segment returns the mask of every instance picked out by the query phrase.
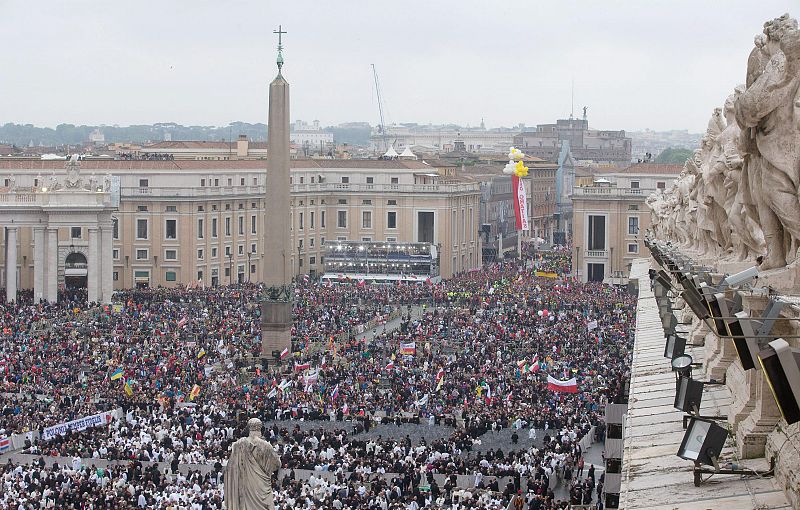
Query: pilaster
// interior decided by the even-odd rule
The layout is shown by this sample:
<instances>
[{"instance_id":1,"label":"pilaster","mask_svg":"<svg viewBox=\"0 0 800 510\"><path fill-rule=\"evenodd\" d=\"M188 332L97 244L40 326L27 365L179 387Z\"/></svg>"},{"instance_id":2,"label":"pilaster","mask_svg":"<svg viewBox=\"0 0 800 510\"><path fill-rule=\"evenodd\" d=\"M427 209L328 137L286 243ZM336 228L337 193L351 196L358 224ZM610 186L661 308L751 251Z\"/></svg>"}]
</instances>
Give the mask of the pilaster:
<instances>
[{"instance_id":1,"label":"pilaster","mask_svg":"<svg viewBox=\"0 0 800 510\"><path fill-rule=\"evenodd\" d=\"M88 230L88 264L87 286L88 302L93 303L98 302L98 290L99 276L101 269L99 266L98 248L99 232L97 227L90 227Z\"/></svg>"},{"instance_id":2,"label":"pilaster","mask_svg":"<svg viewBox=\"0 0 800 510\"><path fill-rule=\"evenodd\" d=\"M6 301L10 303L16 301L17 297L17 235L18 227L6 227Z\"/></svg>"},{"instance_id":3,"label":"pilaster","mask_svg":"<svg viewBox=\"0 0 800 510\"><path fill-rule=\"evenodd\" d=\"M45 232L44 227L33 227L33 234L34 282L34 302L37 303L45 297Z\"/></svg>"},{"instance_id":4,"label":"pilaster","mask_svg":"<svg viewBox=\"0 0 800 510\"><path fill-rule=\"evenodd\" d=\"M45 282L46 300L51 303L57 302L58 298L58 229L54 227L47 228L46 256L45 277Z\"/></svg>"}]
</instances>

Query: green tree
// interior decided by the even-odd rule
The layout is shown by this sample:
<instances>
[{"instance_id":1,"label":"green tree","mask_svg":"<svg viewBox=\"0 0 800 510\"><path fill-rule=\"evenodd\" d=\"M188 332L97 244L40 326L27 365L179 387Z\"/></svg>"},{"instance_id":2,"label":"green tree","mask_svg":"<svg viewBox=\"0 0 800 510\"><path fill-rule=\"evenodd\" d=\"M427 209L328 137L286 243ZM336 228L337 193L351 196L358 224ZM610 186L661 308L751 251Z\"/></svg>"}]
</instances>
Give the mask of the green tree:
<instances>
[{"instance_id":1,"label":"green tree","mask_svg":"<svg viewBox=\"0 0 800 510\"><path fill-rule=\"evenodd\" d=\"M665 164L682 164L690 157L691 157L694 151L692 149L668 147L657 156L654 163Z\"/></svg>"}]
</instances>

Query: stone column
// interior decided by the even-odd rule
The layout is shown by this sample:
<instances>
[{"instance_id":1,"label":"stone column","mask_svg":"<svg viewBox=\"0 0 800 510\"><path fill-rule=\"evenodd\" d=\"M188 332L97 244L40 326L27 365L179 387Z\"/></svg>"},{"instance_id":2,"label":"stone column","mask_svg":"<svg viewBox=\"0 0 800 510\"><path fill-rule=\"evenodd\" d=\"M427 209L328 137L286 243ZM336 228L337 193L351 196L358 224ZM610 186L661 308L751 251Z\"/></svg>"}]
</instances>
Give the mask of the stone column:
<instances>
[{"instance_id":1,"label":"stone column","mask_svg":"<svg viewBox=\"0 0 800 510\"><path fill-rule=\"evenodd\" d=\"M34 243L33 247L34 269L34 302L37 303L45 297L45 280L44 276L45 266L45 234L44 227L34 227L33 231Z\"/></svg>"},{"instance_id":2,"label":"stone column","mask_svg":"<svg viewBox=\"0 0 800 510\"><path fill-rule=\"evenodd\" d=\"M101 268L100 285L100 299L103 304L109 304L112 302L113 288L113 252L112 227L110 224L102 227L100 243L100 264Z\"/></svg>"},{"instance_id":3,"label":"stone column","mask_svg":"<svg viewBox=\"0 0 800 510\"><path fill-rule=\"evenodd\" d=\"M6 301L10 303L16 301L17 293L17 227L7 227L6 244Z\"/></svg>"},{"instance_id":4,"label":"stone column","mask_svg":"<svg viewBox=\"0 0 800 510\"><path fill-rule=\"evenodd\" d=\"M52 227L47 229L46 258L45 285L46 297L47 301L53 303L57 302L58 296L58 229Z\"/></svg>"},{"instance_id":5,"label":"stone column","mask_svg":"<svg viewBox=\"0 0 800 510\"><path fill-rule=\"evenodd\" d=\"M97 227L90 227L88 230L88 268L87 281L88 303L98 302L98 282L101 269L99 264L98 249L99 232Z\"/></svg>"}]
</instances>

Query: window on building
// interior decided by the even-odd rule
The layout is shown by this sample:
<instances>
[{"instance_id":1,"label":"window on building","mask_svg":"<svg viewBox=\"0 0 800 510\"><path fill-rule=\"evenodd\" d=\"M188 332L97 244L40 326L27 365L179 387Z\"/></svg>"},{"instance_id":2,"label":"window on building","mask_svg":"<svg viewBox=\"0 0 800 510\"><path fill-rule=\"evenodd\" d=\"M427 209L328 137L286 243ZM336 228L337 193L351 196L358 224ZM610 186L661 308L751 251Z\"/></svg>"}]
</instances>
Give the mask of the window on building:
<instances>
[{"instance_id":1,"label":"window on building","mask_svg":"<svg viewBox=\"0 0 800 510\"><path fill-rule=\"evenodd\" d=\"M587 250L605 250L605 216L593 215L589 215L588 237Z\"/></svg>"},{"instance_id":2,"label":"window on building","mask_svg":"<svg viewBox=\"0 0 800 510\"><path fill-rule=\"evenodd\" d=\"M144 205L141 205L137 206L137 211L142 212L147 212L148 210L148 206Z\"/></svg>"},{"instance_id":3,"label":"window on building","mask_svg":"<svg viewBox=\"0 0 800 510\"><path fill-rule=\"evenodd\" d=\"M315 225L315 214L312 210L309 214L309 223L310 229L314 229Z\"/></svg>"},{"instance_id":4,"label":"window on building","mask_svg":"<svg viewBox=\"0 0 800 510\"><path fill-rule=\"evenodd\" d=\"M224 270L224 276L226 277L230 277L230 267L225 267Z\"/></svg>"},{"instance_id":5,"label":"window on building","mask_svg":"<svg viewBox=\"0 0 800 510\"><path fill-rule=\"evenodd\" d=\"M395 237L387 237L386 240L388 242L397 242L397 238Z\"/></svg>"},{"instance_id":6,"label":"window on building","mask_svg":"<svg viewBox=\"0 0 800 510\"><path fill-rule=\"evenodd\" d=\"M231 209L231 205L232 204L229 203L225 204L225 209L226 211L230 211Z\"/></svg>"},{"instance_id":7,"label":"window on building","mask_svg":"<svg viewBox=\"0 0 800 510\"><path fill-rule=\"evenodd\" d=\"M136 252L136 260L146 260L150 257L147 256L149 255L147 249L137 249Z\"/></svg>"},{"instance_id":8,"label":"window on building","mask_svg":"<svg viewBox=\"0 0 800 510\"><path fill-rule=\"evenodd\" d=\"M204 239L204 219L202 218L198 218L197 223L197 239Z\"/></svg>"},{"instance_id":9,"label":"window on building","mask_svg":"<svg viewBox=\"0 0 800 510\"><path fill-rule=\"evenodd\" d=\"M137 232L136 239L148 239L148 219L137 219L137 227L136 234Z\"/></svg>"},{"instance_id":10,"label":"window on building","mask_svg":"<svg viewBox=\"0 0 800 510\"><path fill-rule=\"evenodd\" d=\"M212 204L212 211L217 211L217 206L216 204Z\"/></svg>"},{"instance_id":11,"label":"window on building","mask_svg":"<svg viewBox=\"0 0 800 510\"><path fill-rule=\"evenodd\" d=\"M175 271L166 271L165 274L165 281L172 282L176 281L177 280L176 273Z\"/></svg>"},{"instance_id":12,"label":"window on building","mask_svg":"<svg viewBox=\"0 0 800 510\"><path fill-rule=\"evenodd\" d=\"M250 265L250 273L252 274L256 272L256 268L255 264L251 264L253 265Z\"/></svg>"},{"instance_id":13,"label":"window on building","mask_svg":"<svg viewBox=\"0 0 800 510\"><path fill-rule=\"evenodd\" d=\"M397 177L391 177L390 182L392 184L398 184L399 182L399 178Z\"/></svg>"},{"instance_id":14,"label":"window on building","mask_svg":"<svg viewBox=\"0 0 800 510\"><path fill-rule=\"evenodd\" d=\"M631 188L634 189L638 189L639 187L639 181L631 181Z\"/></svg>"},{"instance_id":15,"label":"window on building","mask_svg":"<svg viewBox=\"0 0 800 510\"><path fill-rule=\"evenodd\" d=\"M326 213L325 211L321 211L320 215L320 222L321 228L325 228L326 226Z\"/></svg>"},{"instance_id":16,"label":"window on building","mask_svg":"<svg viewBox=\"0 0 800 510\"><path fill-rule=\"evenodd\" d=\"M338 199L338 204L343 205L347 204L347 200L345 199Z\"/></svg>"},{"instance_id":17,"label":"window on building","mask_svg":"<svg viewBox=\"0 0 800 510\"><path fill-rule=\"evenodd\" d=\"M115 260L119 260L120 252L120 250L118 249L113 249L112 252L112 258Z\"/></svg>"},{"instance_id":18,"label":"window on building","mask_svg":"<svg viewBox=\"0 0 800 510\"><path fill-rule=\"evenodd\" d=\"M177 212L177 206L171 205L167 206L166 207L166 212Z\"/></svg>"},{"instance_id":19,"label":"window on building","mask_svg":"<svg viewBox=\"0 0 800 510\"><path fill-rule=\"evenodd\" d=\"M139 187L141 188L145 188L149 186L149 180L147 179L139 179Z\"/></svg>"},{"instance_id":20,"label":"window on building","mask_svg":"<svg viewBox=\"0 0 800 510\"><path fill-rule=\"evenodd\" d=\"M214 179L214 186L219 186L219 179Z\"/></svg>"},{"instance_id":21,"label":"window on building","mask_svg":"<svg viewBox=\"0 0 800 510\"><path fill-rule=\"evenodd\" d=\"M298 215L299 223L299 229L302 230L304 229L304 214L303 212L299 212L299 217Z\"/></svg>"},{"instance_id":22,"label":"window on building","mask_svg":"<svg viewBox=\"0 0 800 510\"><path fill-rule=\"evenodd\" d=\"M367 177L366 178L366 183L369 184L373 184L374 182L374 177L369 176Z\"/></svg>"},{"instance_id":23,"label":"window on building","mask_svg":"<svg viewBox=\"0 0 800 510\"><path fill-rule=\"evenodd\" d=\"M342 176L341 179L341 183L346 184L350 182L349 180L349 176Z\"/></svg>"},{"instance_id":24,"label":"window on building","mask_svg":"<svg viewBox=\"0 0 800 510\"><path fill-rule=\"evenodd\" d=\"M217 258L218 256L218 248L212 246L211 253L212 258Z\"/></svg>"},{"instance_id":25,"label":"window on building","mask_svg":"<svg viewBox=\"0 0 800 510\"><path fill-rule=\"evenodd\" d=\"M387 228L392 229L398 228L397 227L397 212L395 211L391 211L387 212Z\"/></svg>"},{"instance_id":26,"label":"window on building","mask_svg":"<svg viewBox=\"0 0 800 510\"><path fill-rule=\"evenodd\" d=\"M218 219L216 218L212 218L212 233L211 231L212 238L217 238L218 236Z\"/></svg>"},{"instance_id":27,"label":"window on building","mask_svg":"<svg viewBox=\"0 0 800 510\"><path fill-rule=\"evenodd\" d=\"M347 211L345 211L339 210L341 211L337 211L337 227L340 228L347 228Z\"/></svg>"},{"instance_id":28,"label":"window on building","mask_svg":"<svg viewBox=\"0 0 800 510\"><path fill-rule=\"evenodd\" d=\"M370 211L362 211L362 228L365 229L371 229L372 227L372 212Z\"/></svg>"},{"instance_id":29,"label":"window on building","mask_svg":"<svg viewBox=\"0 0 800 510\"><path fill-rule=\"evenodd\" d=\"M238 220L238 229L239 235L244 235L244 217L239 215Z\"/></svg>"},{"instance_id":30,"label":"window on building","mask_svg":"<svg viewBox=\"0 0 800 510\"><path fill-rule=\"evenodd\" d=\"M303 264L304 260L301 256L299 259L299 267L303 267Z\"/></svg>"},{"instance_id":31,"label":"window on building","mask_svg":"<svg viewBox=\"0 0 800 510\"><path fill-rule=\"evenodd\" d=\"M243 186L245 185L245 178L240 178L240 185Z\"/></svg>"},{"instance_id":32,"label":"window on building","mask_svg":"<svg viewBox=\"0 0 800 510\"><path fill-rule=\"evenodd\" d=\"M302 239L300 239L298 243L298 246L300 250L302 250L304 246L304 240Z\"/></svg>"},{"instance_id":33,"label":"window on building","mask_svg":"<svg viewBox=\"0 0 800 510\"><path fill-rule=\"evenodd\" d=\"M391 199L387 201L387 205L394 206L398 205L397 204L397 200L395 199Z\"/></svg>"},{"instance_id":34,"label":"window on building","mask_svg":"<svg viewBox=\"0 0 800 510\"><path fill-rule=\"evenodd\" d=\"M657 189L665 189L665 182L657 182Z\"/></svg>"},{"instance_id":35,"label":"window on building","mask_svg":"<svg viewBox=\"0 0 800 510\"><path fill-rule=\"evenodd\" d=\"M371 237L363 237L362 236L361 241L366 242L370 242L372 241Z\"/></svg>"},{"instance_id":36,"label":"window on building","mask_svg":"<svg viewBox=\"0 0 800 510\"><path fill-rule=\"evenodd\" d=\"M202 281L203 279L203 272L202 270L198 270L197 273L197 279L198 281Z\"/></svg>"},{"instance_id":37,"label":"window on building","mask_svg":"<svg viewBox=\"0 0 800 510\"><path fill-rule=\"evenodd\" d=\"M113 274L113 281L118 281L119 279L119 273L118 271L114 271Z\"/></svg>"},{"instance_id":38,"label":"window on building","mask_svg":"<svg viewBox=\"0 0 800 510\"><path fill-rule=\"evenodd\" d=\"M628 234L630 235L634 235L638 234L639 230L639 228L638 217L633 217L633 216L628 218Z\"/></svg>"},{"instance_id":39,"label":"window on building","mask_svg":"<svg viewBox=\"0 0 800 510\"><path fill-rule=\"evenodd\" d=\"M202 249L197 249L197 259L199 260L203 260L204 254L204 250Z\"/></svg>"},{"instance_id":40,"label":"window on building","mask_svg":"<svg viewBox=\"0 0 800 510\"><path fill-rule=\"evenodd\" d=\"M165 250L165 260L177 260L177 250L171 249L167 249L169 250Z\"/></svg>"},{"instance_id":41,"label":"window on building","mask_svg":"<svg viewBox=\"0 0 800 510\"><path fill-rule=\"evenodd\" d=\"M82 228L80 227L71 227L71 238L74 239L80 239L82 236Z\"/></svg>"},{"instance_id":42,"label":"window on building","mask_svg":"<svg viewBox=\"0 0 800 510\"><path fill-rule=\"evenodd\" d=\"M372 200L370 199L366 199L362 200L362 205L372 205Z\"/></svg>"},{"instance_id":43,"label":"window on building","mask_svg":"<svg viewBox=\"0 0 800 510\"><path fill-rule=\"evenodd\" d=\"M238 245L237 248L238 255L244 255L244 245Z\"/></svg>"},{"instance_id":44,"label":"window on building","mask_svg":"<svg viewBox=\"0 0 800 510\"><path fill-rule=\"evenodd\" d=\"M226 216L225 221L225 235L227 236L231 236L231 218Z\"/></svg>"},{"instance_id":45,"label":"window on building","mask_svg":"<svg viewBox=\"0 0 800 510\"><path fill-rule=\"evenodd\" d=\"M309 265L315 265L316 263L316 257L314 256L310 256L309 259Z\"/></svg>"},{"instance_id":46,"label":"window on building","mask_svg":"<svg viewBox=\"0 0 800 510\"><path fill-rule=\"evenodd\" d=\"M325 237L321 237L320 240L320 246L324 246L325 244Z\"/></svg>"},{"instance_id":47,"label":"window on building","mask_svg":"<svg viewBox=\"0 0 800 510\"><path fill-rule=\"evenodd\" d=\"M252 215L251 218L251 234L256 234L256 224L257 220L255 215Z\"/></svg>"},{"instance_id":48,"label":"window on building","mask_svg":"<svg viewBox=\"0 0 800 510\"><path fill-rule=\"evenodd\" d=\"M315 246L315 237L314 239L313 237L309 239L309 247L312 248Z\"/></svg>"},{"instance_id":49,"label":"window on building","mask_svg":"<svg viewBox=\"0 0 800 510\"><path fill-rule=\"evenodd\" d=\"M634 204L630 204L628 207L628 210L631 211L635 211L639 210L639 209L638 205Z\"/></svg>"},{"instance_id":50,"label":"window on building","mask_svg":"<svg viewBox=\"0 0 800 510\"><path fill-rule=\"evenodd\" d=\"M638 243L629 243L628 246L628 253L634 254L638 253Z\"/></svg>"},{"instance_id":51,"label":"window on building","mask_svg":"<svg viewBox=\"0 0 800 510\"><path fill-rule=\"evenodd\" d=\"M231 246L225 246L225 257L230 256L232 255Z\"/></svg>"},{"instance_id":52,"label":"window on building","mask_svg":"<svg viewBox=\"0 0 800 510\"><path fill-rule=\"evenodd\" d=\"M253 179L253 186L258 185L258 179L259 178L255 177Z\"/></svg>"},{"instance_id":53,"label":"window on building","mask_svg":"<svg viewBox=\"0 0 800 510\"><path fill-rule=\"evenodd\" d=\"M173 219L167 219L165 226L165 238L168 239L173 240L177 238L177 220Z\"/></svg>"},{"instance_id":54,"label":"window on building","mask_svg":"<svg viewBox=\"0 0 800 510\"><path fill-rule=\"evenodd\" d=\"M113 239L119 239L119 219L117 218L112 218L112 235Z\"/></svg>"},{"instance_id":55,"label":"window on building","mask_svg":"<svg viewBox=\"0 0 800 510\"><path fill-rule=\"evenodd\" d=\"M200 180L200 185L201 187L205 187L206 183L206 179L202 178Z\"/></svg>"},{"instance_id":56,"label":"window on building","mask_svg":"<svg viewBox=\"0 0 800 510\"><path fill-rule=\"evenodd\" d=\"M250 248L251 248L249 252L254 254L256 251L256 245L257 244L253 243Z\"/></svg>"},{"instance_id":57,"label":"window on building","mask_svg":"<svg viewBox=\"0 0 800 510\"><path fill-rule=\"evenodd\" d=\"M203 212L204 210L204 206L200 205L197 206L197 211L199 212Z\"/></svg>"}]
</instances>

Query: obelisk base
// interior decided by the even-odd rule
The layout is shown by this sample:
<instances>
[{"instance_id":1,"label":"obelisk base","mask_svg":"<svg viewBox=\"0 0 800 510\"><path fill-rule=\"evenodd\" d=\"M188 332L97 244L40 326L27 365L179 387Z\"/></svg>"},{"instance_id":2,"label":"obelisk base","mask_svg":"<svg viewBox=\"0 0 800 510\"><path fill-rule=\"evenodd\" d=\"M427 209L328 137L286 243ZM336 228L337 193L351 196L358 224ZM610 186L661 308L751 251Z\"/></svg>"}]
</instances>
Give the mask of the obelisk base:
<instances>
[{"instance_id":1,"label":"obelisk base","mask_svg":"<svg viewBox=\"0 0 800 510\"><path fill-rule=\"evenodd\" d=\"M279 355L286 348L291 349L292 304L290 301L265 301L261 303L261 315L262 357L274 359L276 351Z\"/></svg>"}]
</instances>

